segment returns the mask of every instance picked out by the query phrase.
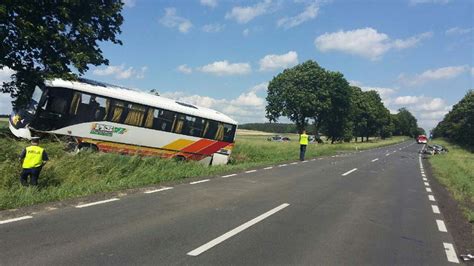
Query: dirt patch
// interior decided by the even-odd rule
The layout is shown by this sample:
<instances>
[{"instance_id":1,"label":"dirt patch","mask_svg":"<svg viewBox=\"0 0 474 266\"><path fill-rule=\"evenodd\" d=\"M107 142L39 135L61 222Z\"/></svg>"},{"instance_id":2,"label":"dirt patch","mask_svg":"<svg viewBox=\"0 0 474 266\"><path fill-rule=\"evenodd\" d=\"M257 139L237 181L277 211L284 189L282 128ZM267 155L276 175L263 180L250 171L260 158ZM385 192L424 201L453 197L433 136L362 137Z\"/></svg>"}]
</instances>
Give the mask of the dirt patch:
<instances>
[{"instance_id":1,"label":"dirt patch","mask_svg":"<svg viewBox=\"0 0 474 266\"><path fill-rule=\"evenodd\" d=\"M474 254L474 224L469 223L468 219L463 213L460 205L446 188L442 184L441 185L435 177L430 179L432 189L434 193L437 203L445 219L448 229L453 237L455 242L456 250L458 256L462 254ZM424 159L426 172L429 177L434 177L431 166L428 160ZM474 263L472 260L471 263Z\"/></svg>"}]
</instances>

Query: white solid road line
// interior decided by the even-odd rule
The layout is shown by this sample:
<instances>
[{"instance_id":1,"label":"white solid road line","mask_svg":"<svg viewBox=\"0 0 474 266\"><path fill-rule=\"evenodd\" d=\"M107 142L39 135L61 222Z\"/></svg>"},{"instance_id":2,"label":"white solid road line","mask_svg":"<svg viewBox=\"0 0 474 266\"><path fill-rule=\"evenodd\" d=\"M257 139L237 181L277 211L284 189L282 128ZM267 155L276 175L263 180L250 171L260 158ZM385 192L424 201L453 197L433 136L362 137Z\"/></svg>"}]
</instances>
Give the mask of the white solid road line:
<instances>
[{"instance_id":1,"label":"white solid road line","mask_svg":"<svg viewBox=\"0 0 474 266\"><path fill-rule=\"evenodd\" d=\"M173 187L164 187L159 189L147 191L143 192L147 194L154 193L167 190L173 189Z\"/></svg>"},{"instance_id":2,"label":"white solid road line","mask_svg":"<svg viewBox=\"0 0 474 266\"><path fill-rule=\"evenodd\" d=\"M84 204L78 205L74 207L78 208L82 208L96 205L101 204L102 204L114 201L118 201L120 199L116 198L113 198L111 199L100 201Z\"/></svg>"},{"instance_id":3,"label":"white solid road line","mask_svg":"<svg viewBox=\"0 0 474 266\"><path fill-rule=\"evenodd\" d=\"M448 262L459 263L459 261L457 257L456 253L454 249L454 247L451 243L447 243L443 242L443 244L446 254Z\"/></svg>"},{"instance_id":4,"label":"white solid road line","mask_svg":"<svg viewBox=\"0 0 474 266\"><path fill-rule=\"evenodd\" d=\"M201 246L187 253L187 255L192 256L197 256L206 251L226 240L263 220L283 209L289 206L288 202L281 205L255 218L237 227Z\"/></svg>"},{"instance_id":5,"label":"white solid road line","mask_svg":"<svg viewBox=\"0 0 474 266\"><path fill-rule=\"evenodd\" d=\"M355 168L351 170L341 175L344 176L345 176L357 170L357 168Z\"/></svg>"},{"instance_id":6,"label":"white solid road line","mask_svg":"<svg viewBox=\"0 0 474 266\"><path fill-rule=\"evenodd\" d=\"M429 200L431 201L435 201L435 199L433 195L428 195Z\"/></svg>"},{"instance_id":7,"label":"white solid road line","mask_svg":"<svg viewBox=\"0 0 474 266\"><path fill-rule=\"evenodd\" d=\"M444 221L440 220L436 220L436 221L439 231L443 232L447 232L447 229L445 225Z\"/></svg>"},{"instance_id":8,"label":"white solid road line","mask_svg":"<svg viewBox=\"0 0 474 266\"><path fill-rule=\"evenodd\" d=\"M372 160L370 161L373 162L380 160L377 158Z\"/></svg>"},{"instance_id":9,"label":"white solid road line","mask_svg":"<svg viewBox=\"0 0 474 266\"><path fill-rule=\"evenodd\" d=\"M433 213L438 214L440 213L440 211L437 205L431 205Z\"/></svg>"},{"instance_id":10,"label":"white solid road line","mask_svg":"<svg viewBox=\"0 0 474 266\"><path fill-rule=\"evenodd\" d=\"M247 170L249 171L245 171L245 173L253 173L257 171L258 170Z\"/></svg>"},{"instance_id":11,"label":"white solid road line","mask_svg":"<svg viewBox=\"0 0 474 266\"><path fill-rule=\"evenodd\" d=\"M14 218L0 221L0 224L3 224L19 221L33 218L32 216L21 216L23 217Z\"/></svg>"},{"instance_id":12,"label":"white solid road line","mask_svg":"<svg viewBox=\"0 0 474 266\"><path fill-rule=\"evenodd\" d=\"M222 176L222 178L226 178L238 175L236 174L228 174L230 175L226 175Z\"/></svg>"},{"instance_id":13,"label":"white solid road line","mask_svg":"<svg viewBox=\"0 0 474 266\"><path fill-rule=\"evenodd\" d=\"M269 167L262 168L265 170L268 170L274 168L271 166Z\"/></svg>"},{"instance_id":14,"label":"white solid road line","mask_svg":"<svg viewBox=\"0 0 474 266\"><path fill-rule=\"evenodd\" d=\"M192 185L206 182L210 181L210 179L206 179L202 180L188 183Z\"/></svg>"},{"instance_id":15,"label":"white solid road line","mask_svg":"<svg viewBox=\"0 0 474 266\"><path fill-rule=\"evenodd\" d=\"M428 192L432 192L431 188L428 188L427 186L426 191Z\"/></svg>"}]
</instances>

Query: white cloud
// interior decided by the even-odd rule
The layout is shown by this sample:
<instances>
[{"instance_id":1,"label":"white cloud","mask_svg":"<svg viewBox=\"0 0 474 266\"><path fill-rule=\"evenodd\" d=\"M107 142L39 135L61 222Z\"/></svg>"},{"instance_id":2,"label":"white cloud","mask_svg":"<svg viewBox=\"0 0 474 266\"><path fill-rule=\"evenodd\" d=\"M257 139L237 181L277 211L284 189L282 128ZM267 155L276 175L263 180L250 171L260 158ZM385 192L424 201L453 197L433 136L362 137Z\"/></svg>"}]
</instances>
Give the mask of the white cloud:
<instances>
[{"instance_id":1,"label":"white cloud","mask_svg":"<svg viewBox=\"0 0 474 266\"><path fill-rule=\"evenodd\" d=\"M474 67L471 67L471 75L474 76Z\"/></svg>"},{"instance_id":2,"label":"white cloud","mask_svg":"<svg viewBox=\"0 0 474 266\"><path fill-rule=\"evenodd\" d=\"M200 4L204 6L208 6L209 7L214 8L218 5L218 1L216 0L200 0Z\"/></svg>"},{"instance_id":3,"label":"white cloud","mask_svg":"<svg viewBox=\"0 0 474 266\"><path fill-rule=\"evenodd\" d=\"M5 82L10 82L11 80L11 74L12 76L15 72L15 71L7 67L4 67L0 69L0 86Z\"/></svg>"},{"instance_id":4,"label":"white cloud","mask_svg":"<svg viewBox=\"0 0 474 266\"><path fill-rule=\"evenodd\" d=\"M192 27L193 26L190 20L186 19L177 15L176 8L166 8L165 11L165 15L161 18L159 22L164 26L170 28L176 28L182 33L187 33Z\"/></svg>"},{"instance_id":5,"label":"white cloud","mask_svg":"<svg viewBox=\"0 0 474 266\"><path fill-rule=\"evenodd\" d=\"M195 95L191 95L181 92L163 93L162 96L189 103L199 106L213 109L228 115L241 123L250 122L265 122L265 108L266 102L264 97L257 94L261 91L266 91L268 84L266 82L254 86L233 99L218 99L206 96Z\"/></svg>"},{"instance_id":6,"label":"white cloud","mask_svg":"<svg viewBox=\"0 0 474 266\"><path fill-rule=\"evenodd\" d=\"M214 33L221 32L225 27L225 25L223 24L216 23L212 24L207 24L202 27L202 31L209 33Z\"/></svg>"},{"instance_id":7,"label":"white cloud","mask_svg":"<svg viewBox=\"0 0 474 266\"><path fill-rule=\"evenodd\" d=\"M247 27L246 29L244 29L242 33L243 35L243 36L247 37L249 35L250 31Z\"/></svg>"},{"instance_id":8,"label":"white cloud","mask_svg":"<svg viewBox=\"0 0 474 266\"><path fill-rule=\"evenodd\" d=\"M192 68L189 67L185 64L178 66L177 70L182 73L187 74L193 73L192 72Z\"/></svg>"},{"instance_id":9,"label":"white cloud","mask_svg":"<svg viewBox=\"0 0 474 266\"><path fill-rule=\"evenodd\" d=\"M378 31L370 27L349 31L340 31L332 33L326 33L317 37L314 42L316 47L322 52L335 51L339 51L364 57L373 60L379 59L387 52L392 49L404 49L416 46L421 40L431 37L433 33L429 32L424 33L405 39L398 39L392 40L387 34L376 32Z\"/></svg>"},{"instance_id":10,"label":"white cloud","mask_svg":"<svg viewBox=\"0 0 474 266\"><path fill-rule=\"evenodd\" d=\"M264 57L259 61L260 67L260 71L274 70L278 69L285 68L298 64L298 54L294 51L289 51L288 53L280 55L271 54Z\"/></svg>"},{"instance_id":11,"label":"white cloud","mask_svg":"<svg viewBox=\"0 0 474 266\"><path fill-rule=\"evenodd\" d=\"M437 98L427 97L422 95L420 96L399 96L393 101L393 105L400 107L405 107L417 118L419 126L427 130L435 127L444 117L450 110L453 107L449 105L441 98Z\"/></svg>"},{"instance_id":12,"label":"white cloud","mask_svg":"<svg viewBox=\"0 0 474 266\"><path fill-rule=\"evenodd\" d=\"M444 67L436 69L431 69L427 70L420 74L417 74L411 77L406 75L402 73L399 77L399 81L405 85L414 86L423 84L431 81L451 79L456 77L460 75L465 72L469 71L469 68L466 64L461 66L454 66Z\"/></svg>"},{"instance_id":13,"label":"white cloud","mask_svg":"<svg viewBox=\"0 0 474 266\"><path fill-rule=\"evenodd\" d=\"M144 78L146 72L148 68L145 66L141 67L140 70L136 70L132 67L128 67L128 68L123 64L121 65L115 66L111 65L104 68L97 68L93 70L93 74L97 76L112 76L116 79L124 79L135 78L140 79Z\"/></svg>"},{"instance_id":14,"label":"white cloud","mask_svg":"<svg viewBox=\"0 0 474 266\"><path fill-rule=\"evenodd\" d=\"M243 7L239 6L233 7L231 11L227 13L226 12L225 18L228 19L232 19L236 21L241 24L243 24L247 23L255 18L271 11L272 0L265 0L262 2L260 2L252 6L247 6Z\"/></svg>"},{"instance_id":15,"label":"white cloud","mask_svg":"<svg viewBox=\"0 0 474 266\"><path fill-rule=\"evenodd\" d=\"M222 61L217 61L207 65L198 68L199 71L206 73L208 73L220 76L227 75L240 75L247 74L251 72L251 68L250 64L246 63L230 63L226 60Z\"/></svg>"},{"instance_id":16,"label":"white cloud","mask_svg":"<svg viewBox=\"0 0 474 266\"><path fill-rule=\"evenodd\" d=\"M474 29L474 28L464 28L454 27L447 30L446 30L445 34L448 35L462 35L467 34L473 31Z\"/></svg>"},{"instance_id":17,"label":"white cloud","mask_svg":"<svg viewBox=\"0 0 474 266\"><path fill-rule=\"evenodd\" d=\"M410 4L412 5L423 4L446 4L452 1L450 0L410 0Z\"/></svg>"},{"instance_id":18,"label":"white cloud","mask_svg":"<svg viewBox=\"0 0 474 266\"><path fill-rule=\"evenodd\" d=\"M10 95L10 94L0 92L0 114L10 114L12 110L12 106L11 103L12 99ZM4 82L10 82L11 80L11 75L15 73L16 72L7 67L4 67L0 69L0 86L2 86Z\"/></svg>"},{"instance_id":19,"label":"white cloud","mask_svg":"<svg viewBox=\"0 0 474 266\"><path fill-rule=\"evenodd\" d=\"M124 5L125 6L130 8L135 6L136 2L136 0L122 0L122 2Z\"/></svg>"},{"instance_id":20,"label":"white cloud","mask_svg":"<svg viewBox=\"0 0 474 266\"><path fill-rule=\"evenodd\" d=\"M319 8L316 3L313 3L307 6L306 6L305 10L297 15L292 17L286 17L282 18L277 21L277 26L282 28L287 29L298 26L299 25L309 20L316 18L318 14Z\"/></svg>"}]
</instances>

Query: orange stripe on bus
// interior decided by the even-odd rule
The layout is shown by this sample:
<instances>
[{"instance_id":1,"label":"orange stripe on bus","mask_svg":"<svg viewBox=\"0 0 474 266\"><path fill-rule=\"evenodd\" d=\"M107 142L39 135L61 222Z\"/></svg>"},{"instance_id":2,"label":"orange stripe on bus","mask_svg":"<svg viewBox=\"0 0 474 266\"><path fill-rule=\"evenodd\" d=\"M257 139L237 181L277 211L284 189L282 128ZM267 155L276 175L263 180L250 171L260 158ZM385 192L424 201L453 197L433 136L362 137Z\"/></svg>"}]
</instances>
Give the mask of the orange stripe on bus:
<instances>
[{"instance_id":1,"label":"orange stripe on bus","mask_svg":"<svg viewBox=\"0 0 474 266\"><path fill-rule=\"evenodd\" d=\"M163 148L161 149L176 150L180 150L190 145L190 144L194 143L194 141L183 139L179 139L175 141L160 148Z\"/></svg>"}]
</instances>

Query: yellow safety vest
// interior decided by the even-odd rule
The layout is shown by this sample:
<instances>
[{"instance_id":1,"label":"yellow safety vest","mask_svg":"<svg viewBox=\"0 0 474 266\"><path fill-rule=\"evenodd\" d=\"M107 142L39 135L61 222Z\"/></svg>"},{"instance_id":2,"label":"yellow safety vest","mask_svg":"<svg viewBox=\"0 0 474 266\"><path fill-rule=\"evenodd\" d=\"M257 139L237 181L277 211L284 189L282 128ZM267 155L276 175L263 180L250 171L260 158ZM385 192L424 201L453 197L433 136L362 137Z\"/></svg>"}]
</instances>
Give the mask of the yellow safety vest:
<instances>
[{"instance_id":1,"label":"yellow safety vest","mask_svg":"<svg viewBox=\"0 0 474 266\"><path fill-rule=\"evenodd\" d=\"M35 168L39 167L42 165L43 161L43 153L44 149L38 146L30 146L26 148L26 152L22 167L26 169Z\"/></svg>"},{"instance_id":2,"label":"yellow safety vest","mask_svg":"<svg viewBox=\"0 0 474 266\"><path fill-rule=\"evenodd\" d=\"M306 134L301 134L300 137L300 145L308 145L308 140L309 136Z\"/></svg>"}]
</instances>

